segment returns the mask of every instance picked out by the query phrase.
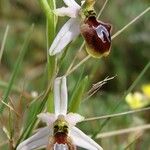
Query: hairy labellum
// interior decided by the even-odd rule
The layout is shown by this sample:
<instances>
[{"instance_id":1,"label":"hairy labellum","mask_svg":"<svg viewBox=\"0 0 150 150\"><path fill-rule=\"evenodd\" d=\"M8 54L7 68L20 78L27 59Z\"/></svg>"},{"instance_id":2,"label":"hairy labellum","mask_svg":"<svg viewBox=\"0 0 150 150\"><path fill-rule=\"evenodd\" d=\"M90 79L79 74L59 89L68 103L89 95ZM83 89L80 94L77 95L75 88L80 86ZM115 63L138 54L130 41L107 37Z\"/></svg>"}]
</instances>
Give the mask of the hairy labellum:
<instances>
[{"instance_id":1,"label":"hairy labellum","mask_svg":"<svg viewBox=\"0 0 150 150\"><path fill-rule=\"evenodd\" d=\"M49 140L49 142L47 146L46 150L77 150L75 145L73 143L72 139L67 135L63 133L60 133L54 136L55 137L50 137Z\"/></svg>"},{"instance_id":2,"label":"hairy labellum","mask_svg":"<svg viewBox=\"0 0 150 150\"><path fill-rule=\"evenodd\" d=\"M53 129L53 136L51 136L49 140L49 144L47 146L47 150L76 150L76 146L74 145L72 140L71 139L68 135L68 123L65 121L64 116L60 115L56 121L54 122Z\"/></svg>"},{"instance_id":3,"label":"hairy labellum","mask_svg":"<svg viewBox=\"0 0 150 150\"><path fill-rule=\"evenodd\" d=\"M97 21L95 16L91 16L87 18L83 22L80 27L81 33L84 39L85 39L86 45L86 49L88 53L94 57L98 58L102 56L103 55L105 56L109 54L111 43L111 37L110 35L111 25L105 23L100 21Z\"/></svg>"}]
</instances>

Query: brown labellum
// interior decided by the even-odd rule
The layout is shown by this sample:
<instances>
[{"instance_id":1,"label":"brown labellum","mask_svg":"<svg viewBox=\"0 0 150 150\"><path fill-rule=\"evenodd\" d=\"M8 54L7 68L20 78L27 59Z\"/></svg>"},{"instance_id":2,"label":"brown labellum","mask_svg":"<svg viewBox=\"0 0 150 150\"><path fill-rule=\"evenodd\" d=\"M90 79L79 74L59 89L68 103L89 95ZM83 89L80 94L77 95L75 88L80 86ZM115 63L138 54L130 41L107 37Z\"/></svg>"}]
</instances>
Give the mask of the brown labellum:
<instances>
[{"instance_id":1,"label":"brown labellum","mask_svg":"<svg viewBox=\"0 0 150 150\"><path fill-rule=\"evenodd\" d=\"M56 121L54 122L53 127L53 136L50 136L48 145L47 146L46 150L62 150L60 149L65 150L76 150L76 146L74 144L72 140L68 135L68 129L69 131L68 123L65 121L64 116L60 115Z\"/></svg>"},{"instance_id":2,"label":"brown labellum","mask_svg":"<svg viewBox=\"0 0 150 150\"><path fill-rule=\"evenodd\" d=\"M98 58L102 56L107 56L109 54L111 45L111 38L110 33L111 29L111 25L105 23L97 20L95 16L89 16L91 17L87 17L81 25L80 27L81 33L84 39L85 39L86 45L86 49L88 53L94 57Z\"/></svg>"}]
</instances>

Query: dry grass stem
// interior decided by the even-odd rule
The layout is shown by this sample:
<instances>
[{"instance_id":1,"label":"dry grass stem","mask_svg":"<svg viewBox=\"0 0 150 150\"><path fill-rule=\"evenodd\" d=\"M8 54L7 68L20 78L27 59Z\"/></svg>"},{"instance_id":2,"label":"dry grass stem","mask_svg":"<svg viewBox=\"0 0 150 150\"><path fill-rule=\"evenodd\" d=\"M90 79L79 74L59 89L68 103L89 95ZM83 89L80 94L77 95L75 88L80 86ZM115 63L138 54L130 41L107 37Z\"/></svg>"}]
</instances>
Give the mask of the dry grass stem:
<instances>
[{"instance_id":1,"label":"dry grass stem","mask_svg":"<svg viewBox=\"0 0 150 150\"><path fill-rule=\"evenodd\" d=\"M146 107L148 108L143 108L135 110L128 111L114 114L107 115L96 117L88 118L83 121L92 121L102 119L106 119L116 117L118 117L131 114L137 113L145 111L150 110L150 107Z\"/></svg>"},{"instance_id":2,"label":"dry grass stem","mask_svg":"<svg viewBox=\"0 0 150 150\"><path fill-rule=\"evenodd\" d=\"M149 7L146 9L136 17L126 25L120 30L115 33L112 37L112 40L118 36L119 35L131 25L134 23L145 14L150 10L150 7Z\"/></svg>"},{"instance_id":3,"label":"dry grass stem","mask_svg":"<svg viewBox=\"0 0 150 150\"><path fill-rule=\"evenodd\" d=\"M83 64L85 63L83 62L85 62L90 58L92 57L89 55L86 57L75 66L66 74L65 75L67 76L71 74L73 72L79 67Z\"/></svg>"},{"instance_id":4,"label":"dry grass stem","mask_svg":"<svg viewBox=\"0 0 150 150\"><path fill-rule=\"evenodd\" d=\"M123 134L127 134L132 132L136 132L141 130L141 131L145 130L149 130L150 128L150 124L146 124L144 125L138 126L125 129L118 130L114 131L101 133L96 136L97 140L99 138L107 138L113 136L122 135Z\"/></svg>"}]
</instances>

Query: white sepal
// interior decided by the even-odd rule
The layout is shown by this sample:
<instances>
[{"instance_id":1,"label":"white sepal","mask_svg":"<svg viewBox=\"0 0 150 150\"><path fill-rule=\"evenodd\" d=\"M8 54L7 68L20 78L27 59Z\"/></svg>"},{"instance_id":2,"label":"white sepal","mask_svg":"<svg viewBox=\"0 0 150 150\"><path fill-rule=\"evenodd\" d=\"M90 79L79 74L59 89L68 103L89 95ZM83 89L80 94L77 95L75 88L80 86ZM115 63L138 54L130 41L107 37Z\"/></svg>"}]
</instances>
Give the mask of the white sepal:
<instances>
[{"instance_id":1,"label":"white sepal","mask_svg":"<svg viewBox=\"0 0 150 150\"><path fill-rule=\"evenodd\" d=\"M79 10L73 7L60 7L62 8L58 8L54 10L54 13L58 16L67 16L72 18L76 18L78 15Z\"/></svg>"},{"instance_id":2,"label":"white sepal","mask_svg":"<svg viewBox=\"0 0 150 150\"><path fill-rule=\"evenodd\" d=\"M68 20L60 30L56 37L55 38L49 50L49 54L52 55L54 55L60 52L74 39L79 35L80 31L79 24L79 20L74 18L72 18Z\"/></svg>"},{"instance_id":3,"label":"white sepal","mask_svg":"<svg viewBox=\"0 0 150 150\"><path fill-rule=\"evenodd\" d=\"M82 131L75 127L72 127L70 132L70 136L72 139L75 145L79 146L80 147L90 150L102 150L104 149L93 140L88 136L82 132Z\"/></svg>"},{"instance_id":4,"label":"white sepal","mask_svg":"<svg viewBox=\"0 0 150 150\"><path fill-rule=\"evenodd\" d=\"M57 118L55 114L52 114L47 112L45 113L41 113L38 115L36 116L43 122L44 122L49 126L51 126Z\"/></svg>"},{"instance_id":5,"label":"white sepal","mask_svg":"<svg viewBox=\"0 0 150 150\"><path fill-rule=\"evenodd\" d=\"M35 134L26 140L22 142L22 143L18 145L17 150L28 150L37 149L41 147L46 147L46 146L48 142L49 136L52 135L52 132L50 132L50 128L49 127L45 127L40 129L39 130L39 131Z\"/></svg>"},{"instance_id":6,"label":"white sepal","mask_svg":"<svg viewBox=\"0 0 150 150\"><path fill-rule=\"evenodd\" d=\"M80 8L80 4L79 6L78 3L77 4L75 0L63 0L65 4L69 7L74 7L79 9Z\"/></svg>"}]
</instances>

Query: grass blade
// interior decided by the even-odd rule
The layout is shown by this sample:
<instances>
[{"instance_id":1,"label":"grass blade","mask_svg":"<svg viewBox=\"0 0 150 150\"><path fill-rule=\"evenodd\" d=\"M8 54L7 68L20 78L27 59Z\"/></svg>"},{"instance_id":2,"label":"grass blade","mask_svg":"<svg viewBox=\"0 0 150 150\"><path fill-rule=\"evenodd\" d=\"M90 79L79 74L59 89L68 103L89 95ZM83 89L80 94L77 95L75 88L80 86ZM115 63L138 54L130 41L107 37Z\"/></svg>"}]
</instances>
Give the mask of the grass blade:
<instances>
[{"instance_id":1,"label":"grass blade","mask_svg":"<svg viewBox=\"0 0 150 150\"><path fill-rule=\"evenodd\" d=\"M4 49L7 37L9 29L9 25L7 25L4 35L1 48L0 51L0 63L1 65L1 61Z\"/></svg>"},{"instance_id":2,"label":"grass blade","mask_svg":"<svg viewBox=\"0 0 150 150\"><path fill-rule=\"evenodd\" d=\"M131 85L125 93L121 98L121 99L115 107L113 108L112 113L115 112L122 102L125 102L123 101L125 97L125 96L129 94L134 88L138 83L143 76L149 68L150 66L150 60L147 64L136 79ZM100 130L99 128L99 133L108 122L111 118L109 118L105 120L102 124Z\"/></svg>"},{"instance_id":3,"label":"grass blade","mask_svg":"<svg viewBox=\"0 0 150 150\"><path fill-rule=\"evenodd\" d=\"M18 141L17 142L16 147L15 145L15 149L16 149L19 143L24 140L28 138L31 133L31 132L35 126L37 122L37 115L42 112L43 109L47 101L49 95L52 90L51 85L50 83L47 89L44 93L45 94L40 95L44 97L41 98L42 97L38 97L42 99L41 100L41 101L36 110L34 116L33 114L33 119L32 117L30 124L29 122L29 126L26 127L23 131Z\"/></svg>"},{"instance_id":4,"label":"grass blade","mask_svg":"<svg viewBox=\"0 0 150 150\"><path fill-rule=\"evenodd\" d=\"M88 77L86 76L85 78L80 81L80 82L76 87L73 93L71 100L70 107L69 111L72 112L77 112L78 109L80 105L82 99L83 93L84 93L87 86L88 81Z\"/></svg>"},{"instance_id":5,"label":"grass blade","mask_svg":"<svg viewBox=\"0 0 150 150\"><path fill-rule=\"evenodd\" d=\"M97 138L104 138L118 135L125 134L129 133L134 132L145 130L149 130L150 128L150 124L147 124L139 126L123 129L122 129L115 131L107 132L98 134L96 137Z\"/></svg>"},{"instance_id":6,"label":"grass blade","mask_svg":"<svg viewBox=\"0 0 150 150\"><path fill-rule=\"evenodd\" d=\"M12 72L12 74L9 81L7 89L4 91L3 98L3 100L6 104L8 101L8 97L11 90L16 77L18 73L18 71L22 63L24 57L27 51L27 47L29 43L31 36L31 35L33 31L33 26L34 28L33 24L30 28L30 29L25 40L22 48L16 61L14 68ZM2 103L0 106L0 113L2 113L5 107L6 106Z\"/></svg>"}]
</instances>

